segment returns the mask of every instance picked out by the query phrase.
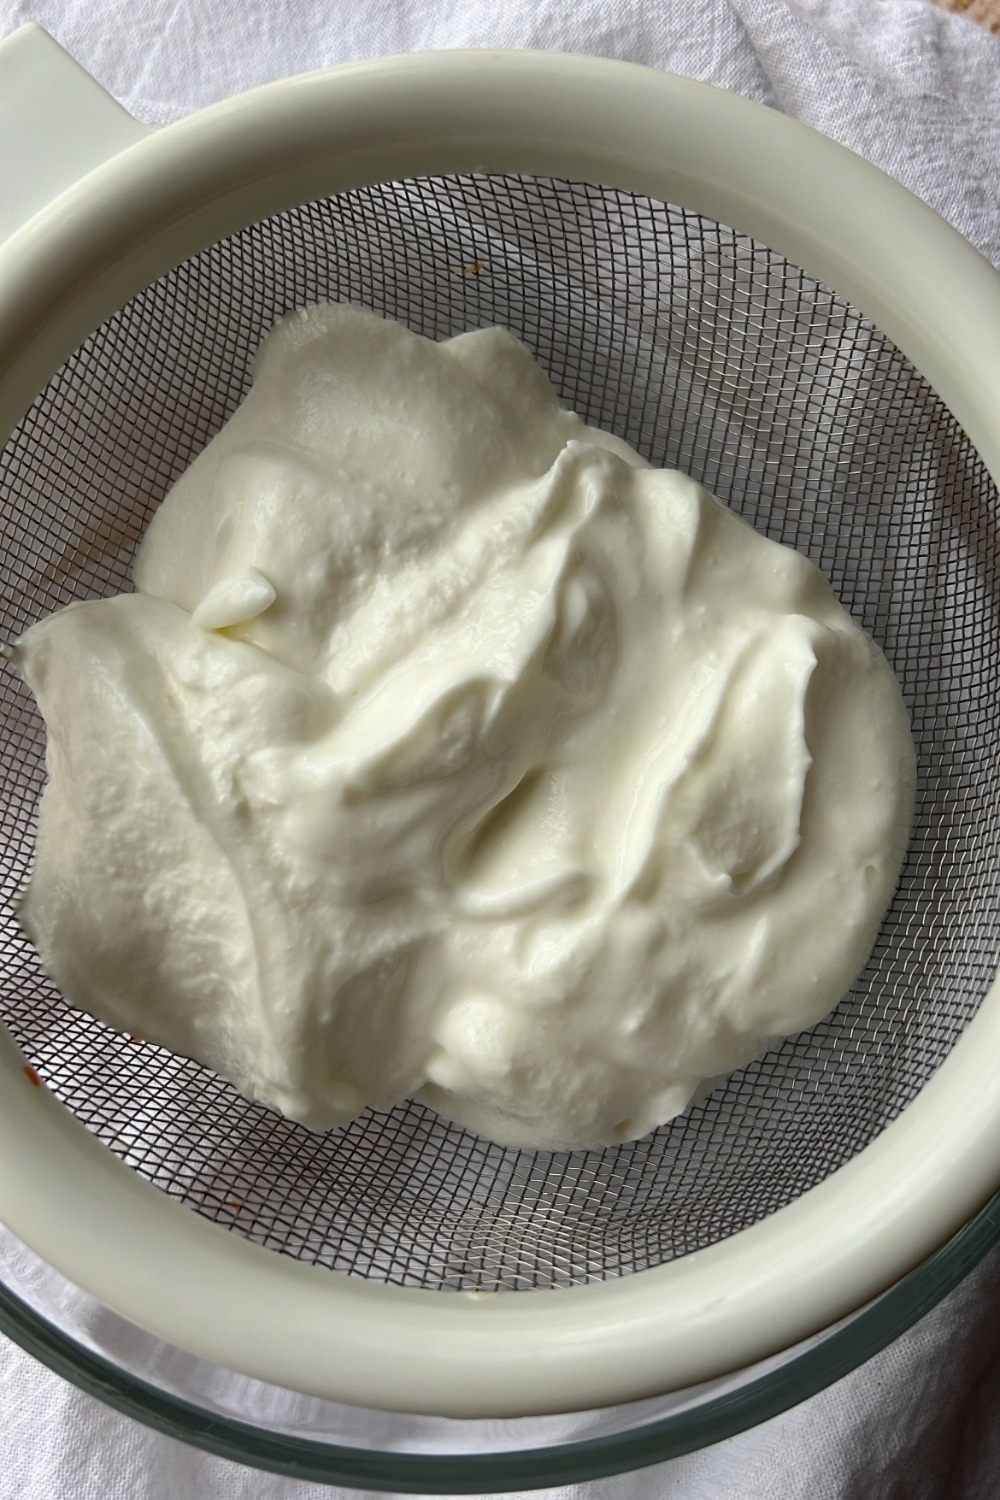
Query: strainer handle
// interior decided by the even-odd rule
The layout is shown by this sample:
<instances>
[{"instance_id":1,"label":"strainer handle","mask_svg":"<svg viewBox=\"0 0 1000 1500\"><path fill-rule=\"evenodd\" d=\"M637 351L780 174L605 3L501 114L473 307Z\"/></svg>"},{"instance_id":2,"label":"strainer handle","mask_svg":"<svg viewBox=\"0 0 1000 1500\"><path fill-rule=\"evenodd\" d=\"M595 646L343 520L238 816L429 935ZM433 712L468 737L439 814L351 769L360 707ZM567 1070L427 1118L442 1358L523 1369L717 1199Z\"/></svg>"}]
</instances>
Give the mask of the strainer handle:
<instances>
[{"instance_id":1,"label":"strainer handle","mask_svg":"<svg viewBox=\"0 0 1000 1500\"><path fill-rule=\"evenodd\" d=\"M39 25L30 22L0 41L0 244L64 191L102 163L151 133L131 116Z\"/></svg>"}]
</instances>

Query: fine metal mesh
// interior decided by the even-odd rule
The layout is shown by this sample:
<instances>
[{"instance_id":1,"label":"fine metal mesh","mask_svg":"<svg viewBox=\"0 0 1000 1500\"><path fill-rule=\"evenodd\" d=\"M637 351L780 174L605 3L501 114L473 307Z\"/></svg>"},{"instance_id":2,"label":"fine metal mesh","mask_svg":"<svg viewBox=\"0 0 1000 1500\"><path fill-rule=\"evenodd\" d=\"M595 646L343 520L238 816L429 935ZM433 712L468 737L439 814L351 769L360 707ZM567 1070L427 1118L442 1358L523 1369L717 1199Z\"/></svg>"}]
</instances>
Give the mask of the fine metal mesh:
<instances>
[{"instance_id":1,"label":"fine metal mesh","mask_svg":"<svg viewBox=\"0 0 1000 1500\"><path fill-rule=\"evenodd\" d=\"M774 1212L852 1157L907 1105L953 1045L981 1001L998 963L998 674L996 491L955 420L900 352L856 310L763 246L690 212L587 184L478 176L368 187L276 216L209 248L143 292L93 334L41 394L2 454L2 638L11 639L38 617L73 600L124 591L135 544L159 499L246 393L254 348L283 311L320 300L356 300L436 338L495 322L513 329L540 359L563 398L588 421L619 433L653 462L689 471L769 535L806 553L824 570L848 610L882 645L902 684L920 754L917 822L900 887L865 974L831 1018L742 1069L679 1120L640 1142L597 1153L540 1154L502 1150L409 1103L388 1114L367 1113L340 1132L316 1135L246 1102L206 1069L115 1032L65 1006L17 929L9 904L27 879L43 772L43 731L29 694L10 670L2 673L3 954L0 1015L40 1075L81 1121L134 1169L202 1213L288 1255L372 1278L436 1288L513 1288L570 1284L644 1269L708 1245Z\"/></svg>"}]
</instances>

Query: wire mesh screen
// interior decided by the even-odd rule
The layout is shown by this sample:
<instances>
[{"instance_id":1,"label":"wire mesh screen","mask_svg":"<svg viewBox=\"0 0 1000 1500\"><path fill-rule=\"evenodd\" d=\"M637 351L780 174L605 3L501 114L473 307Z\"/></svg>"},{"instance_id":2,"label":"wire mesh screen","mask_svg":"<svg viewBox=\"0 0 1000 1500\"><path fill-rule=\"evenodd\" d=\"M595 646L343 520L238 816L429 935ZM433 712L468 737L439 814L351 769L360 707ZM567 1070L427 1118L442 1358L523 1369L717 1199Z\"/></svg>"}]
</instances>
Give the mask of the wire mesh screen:
<instances>
[{"instance_id":1,"label":"wire mesh screen","mask_svg":"<svg viewBox=\"0 0 1000 1500\"><path fill-rule=\"evenodd\" d=\"M363 1116L341 1131L317 1135L248 1103L204 1068L117 1033L66 1006L18 930L9 904L27 879L43 768L44 733L27 690L3 672L3 955L0 1015L38 1073L88 1128L134 1169L198 1211L275 1250L350 1273L432 1288L515 1288L571 1284L641 1270L716 1242L779 1209L853 1156L910 1102L962 1032L990 983L999 955L997 494L956 422L901 353L857 311L763 246L693 213L595 186L517 177L404 181L352 192L274 217L207 249L146 290L93 334L43 391L2 454L4 639L68 601L126 590L135 542L165 491L242 398L258 341L282 312L320 300L351 300L384 312L435 338L498 322L526 341L568 403L588 421L619 433L652 462L689 471L775 539L802 549L826 572L846 607L887 651L912 714L920 767L916 828L899 890L865 974L830 1019L742 1069L679 1119L641 1142L597 1153L540 1154L502 1150L413 1105Z\"/></svg>"}]
</instances>

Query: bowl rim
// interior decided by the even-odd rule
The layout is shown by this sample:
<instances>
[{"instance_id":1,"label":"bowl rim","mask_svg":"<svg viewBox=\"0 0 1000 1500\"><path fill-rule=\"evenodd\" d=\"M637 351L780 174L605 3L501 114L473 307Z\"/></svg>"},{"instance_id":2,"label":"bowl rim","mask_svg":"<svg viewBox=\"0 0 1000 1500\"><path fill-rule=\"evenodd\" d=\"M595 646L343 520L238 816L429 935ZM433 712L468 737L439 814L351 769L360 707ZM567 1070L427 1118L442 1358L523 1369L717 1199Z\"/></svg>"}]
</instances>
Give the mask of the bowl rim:
<instances>
[{"instance_id":1,"label":"bowl rim","mask_svg":"<svg viewBox=\"0 0 1000 1500\"><path fill-rule=\"evenodd\" d=\"M858 1316L788 1362L694 1408L610 1434L572 1439L545 1447L432 1454L365 1449L279 1432L218 1413L138 1378L79 1343L0 1283L0 1331L52 1370L117 1410L167 1435L224 1458L298 1479L383 1491L441 1495L504 1492L568 1484L620 1474L679 1457L737 1435L808 1400L882 1351L934 1308L1000 1241L1000 1192L946 1244Z\"/></svg>"},{"instance_id":2,"label":"bowl rim","mask_svg":"<svg viewBox=\"0 0 1000 1500\"><path fill-rule=\"evenodd\" d=\"M585 1287L508 1293L438 1293L369 1282L302 1264L243 1240L173 1201L125 1167L24 1071L25 1061L7 1035L0 1036L0 1219L49 1263L131 1321L216 1364L310 1394L384 1409L452 1416L530 1415L622 1403L721 1376L790 1346L867 1304L936 1249L987 1200L1000 1178L1000 1076L990 1062L1000 1044L1000 991L995 985L961 1039L914 1101L863 1152L787 1207L727 1240L652 1270ZM151 280L213 240L299 202L387 179L473 171L514 172L596 182L680 204L763 240L871 316L922 372L960 420L996 479L1000 474L1000 411L992 394L1000 361L1000 276L930 208L862 159L797 122L725 91L644 67L566 54L478 51L382 58L301 75L218 104L134 144L61 195L0 248L0 427L7 435L60 364L101 322Z\"/></svg>"}]
</instances>

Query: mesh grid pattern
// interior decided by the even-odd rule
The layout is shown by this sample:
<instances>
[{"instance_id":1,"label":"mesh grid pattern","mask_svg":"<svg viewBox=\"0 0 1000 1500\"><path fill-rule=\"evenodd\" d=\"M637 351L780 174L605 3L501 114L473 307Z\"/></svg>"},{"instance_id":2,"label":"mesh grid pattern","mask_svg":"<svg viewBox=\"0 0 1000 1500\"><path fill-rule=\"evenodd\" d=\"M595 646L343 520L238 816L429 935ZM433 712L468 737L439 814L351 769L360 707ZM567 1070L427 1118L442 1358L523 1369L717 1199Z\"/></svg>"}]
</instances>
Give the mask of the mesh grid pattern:
<instances>
[{"instance_id":1,"label":"mesh grid pattern","mask_svg":"<svg viewBox=\"0 0 1000 1500\"><path fill-rule=\"evenodd\" d=\"M743 1068L677 1121L637 1143L597 1153L540 1154L502 1150L412 1104L362 1116L342 1131L319 1136L248 1103L207 1070L107 1028L65 1006L17 929L11 903L27 879L43 773L44 732L28 693L9 670L0 675L3 708L0 1016L44 1080L87 1127L133 1168L201 1213L279 1251L340 1270L412 1286L491 1289L567 1285L641 1270L711 1244L776 1211L853 1156L913 1099L973 1015L998 965L1000 845L997 749L1000 660L995 491L955 420L900 352L852 307L763 246L690 212L595 186L537 179L478 177L400 182L351 192L271 218L204 251L150 287L95 332L55 376L2 452L2 639L69 601L127 590L134 545L164 492L241 400L260 338L283 311L320 300L356 300L437 338L496 322L514 330L542 362L564 400L590 422L617 432L652 461L689 471L769 535L810 555L896 668L913 721L920 768L916 825L903 879L865 974L830 1019Z\"/></svg>"}]
</instances>

